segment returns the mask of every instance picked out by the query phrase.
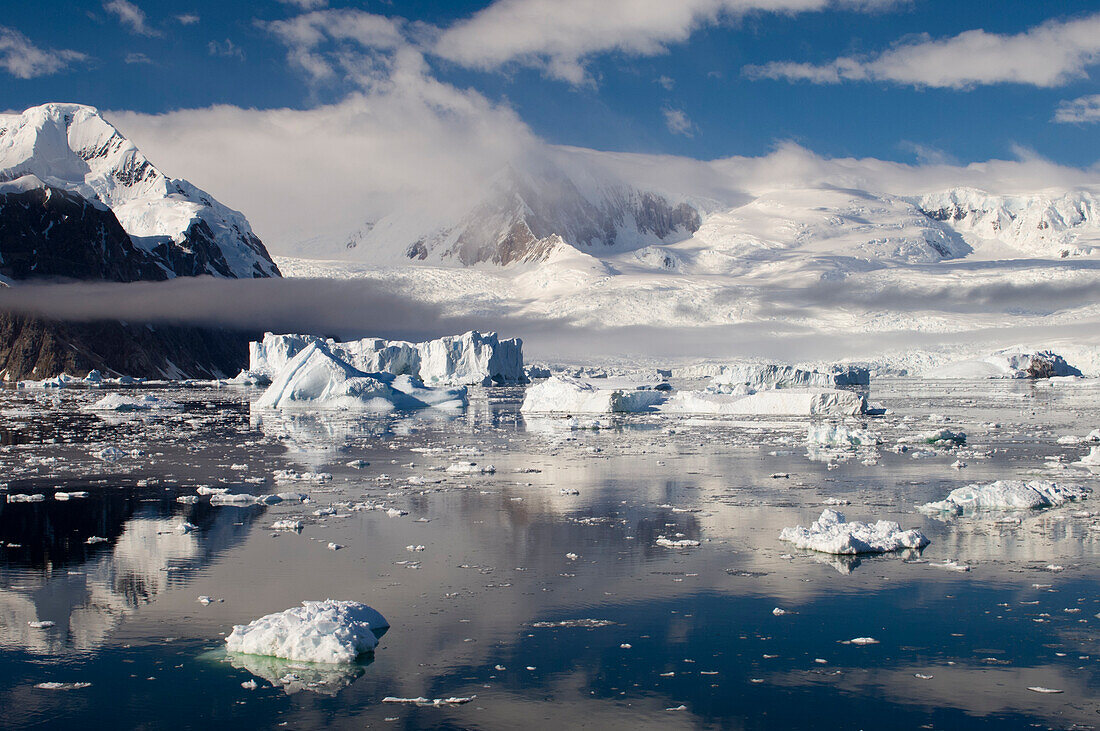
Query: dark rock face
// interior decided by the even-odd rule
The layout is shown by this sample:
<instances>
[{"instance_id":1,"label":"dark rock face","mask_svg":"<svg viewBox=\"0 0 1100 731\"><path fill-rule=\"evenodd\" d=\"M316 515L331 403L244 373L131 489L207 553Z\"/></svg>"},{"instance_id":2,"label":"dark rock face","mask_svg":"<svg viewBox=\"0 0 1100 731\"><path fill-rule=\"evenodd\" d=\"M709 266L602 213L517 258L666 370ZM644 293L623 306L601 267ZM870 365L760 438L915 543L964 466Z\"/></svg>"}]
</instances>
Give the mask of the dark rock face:
<instances>
[{"instance_id":1,"label":"dark rock face","mask_svg":"<svg viewBox=\"0 0 1100 731\"><path fill-rule=\"evenodd\" d=\"M7 382L28 379L39 380L61 374L84 375L94 368L109 374L147 378L182 377L211 378L233 376L248 364L247 342L257 337L257 333L238 333L206 328L131 324L114 321L79 323L53 321L9 313L0 313L0 371Z\"/></svg>"},{"instance_id":2,"label":"dark rock face","mask_svg":"<svg viewBox=\"0 0 1100 731\"><path fill-rule=\"evenodd\" d=\"M103 280L124 282L166 279L168 275L147 253L137 248L109 209L98 207L77 195L55 188L39 188L24 192L0 194L0 274L15 280L50 278L85 280Z\"/></svg>"},{"instance_id":3,"label":"dark rock face","mask_svg":"<svg viewBox=\"0 0 1100 731\"><path fill-rule=\"evenodd\" d=\"M48 279L125 282L166 280L171 276L193 276L214 271L226 277L234 277L206 222L200 220L189 229L185 246L161 244L149 252L136 246L111 211L61 189L47 187L0 195L0 274L18 282ZM65 373L82 376L94 368L112 374L147 378L222 377L234 375L248 364L247 343L258 333L238 333L206 328L131 324L114 321L90 322L58 322L0 311L0 371L4 380L43 379ZM253 277L269 276L258 267Z\"/></svg>"}]
</instances>

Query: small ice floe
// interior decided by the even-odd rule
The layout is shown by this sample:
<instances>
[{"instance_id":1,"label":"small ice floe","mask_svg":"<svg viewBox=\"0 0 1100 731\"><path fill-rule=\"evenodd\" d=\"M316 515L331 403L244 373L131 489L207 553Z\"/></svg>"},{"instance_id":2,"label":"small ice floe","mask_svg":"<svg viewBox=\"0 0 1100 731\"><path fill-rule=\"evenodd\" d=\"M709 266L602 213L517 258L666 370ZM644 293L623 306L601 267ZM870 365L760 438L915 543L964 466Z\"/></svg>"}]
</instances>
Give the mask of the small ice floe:
<instances>
[{"instance_id":1,"label":"small ice floe","mask_svg":"<svg viewBox=\"0 0 1100 731\"><path fill-rule=\"evenodd\" d=\"M114 462L125 457L127 453L122 450L112 446L110 446L91 453L92 455L101 460L108 462Z\"/></svg>"},{"instance_id":2,"label":"small ice floe","mask_svg":"<svg viewBox=\"0 0 1100 731\"><path fill-rule=\"evenodd\" d=\"M1043 694L1060 694L1064 692L1063 690L1059 689L1048 688L1040 686L1030 686L1026 688L1033 692Z\"/></svg>"},{"instance_id":3,"label":"small ice floe","mask_svg":"<svg viewBox=\"0 0 1100 731\"><path fill-rule=\"evenodd\" d=\"M287 519L281 519L274 522L271 527L273 530L288 531L301 531L303 527L301 520Z\"/></svg>"},{"instance_id":4,"label":"small ice floe","mask_svg":"<svg viewBox=\"0 0 1100 731\"><path fill-rule=\"evenodd\" d=\"M454 697L430 699L423 697L407 698L388 696L382 699L382 703L401 704L408 704L425 707L434 707L455 706L469 703L476 699L476 695L467 697Z\"/></svg>"},{"instance_id":5,"label":"small ice floe","mask_svg":"<svg viewBox=\"0 0 1100 731\"><path fill-rule=\"evenodd\" d=\"M858 637L847 640L839 641L839 644L863 646L867 645L880 644L877 639L870 637Z\"/></svg>"},{"instance_id":6,"label":"small ice floe","mask_svg":"<svg viewBox=\"0 0 1100 731\"><path fill-rule=\"evenodd\" d=\"M942 428L937 430L919 433L915 435L902 438L898 440L898 444L924 444L942 448L950 448L966 445L967 435L960 431L953 431L946 428Z\"/></svg>"},{"instance_id":7,"label":"small ice floe","mask_svg":"<svg viewBox=\"0 0 1100 731\"><path fill-rule=\"evenodd\" d=\"M30 621L27 623L29 627L41 629L53 627L56 623L54 621L46 620L40 621Z\"/></svg>"},{"instance_id":8,"label":"small ice floe","mask_svg":"<svg viewBox=\"0 0 1100 731\"><path fill-rule=\"evenodd\" d=\"M340 544L333 542L329 542L327 546L329 550L336 551L340 550L345 547Z\"/></svg>"},{"instance_id":9,"label":"small ice floe","mask_svg":"<svg viewBox=\"0 0 1100 731\"><path fill-rule=\"evenodd\" d=\"M386 510L386 515L390 517L399 517L408 515L408 512L400 509L394 508L390 508Z\"/></svg>"},{"instance_id":10,"label":"small ice floe","mask_svg":"<svg viewBox=\"0 0 1100 731\"><path fill-rule=\"evenodd\" d=\"M838 424L821 423L809 425L806 441L809 445L813 445L838 448L853 448L863 446L873 446L879 443L878 436L867 430Z\"/></svg>"},{"instance_id":11,"label":"small ice floe","mask_svg":"<svg viewBox=\"0 0 1100 731\"><path fill-rule=\"evenodd\" d=\"M681 549L684 548L698 547L702 544L698 540L683 538L670 538L663 536L659 536L656 540L656 545L669 548Z\"/></svg>"},{"instance_id":12,"label":"small ice floe","mask_svg":"<svg viewBox=\"0 0 1100 731\"><path fill-rule=\"evenodd\" d=\"M930 563L929 566L940 569L955 572L968 572L971 570L971 566L966 564L961 564L957 561L945 559L942 563Z\"/></svg>"},{"instance_id":13,"label":"small ice floe","mask_svg":"<svg viewBox=\"0 0 1100 731\"><path fill-rule=\"evenodd\" d=\"M229 492L229 488L225 487L213 487L205 485L201 485L196 488L196 493L199 495L223 495Z\"/></svg>"},{"instance_id":14,"label":"small ice floe","mask_svg":"<svg viewBox=\"0 0 1100 731\"><path fill-rule=\"evenodd\" d=\"M681 705L674 707L669 707L665 708L665 711L673 712L680 711L684 711L688 710L686 705L681 704Z\"/></svg>"},{"instance_id":15,"label":"small ice floe","mask_svg":"<svg viewBox=\"0 0 1100 731\"><path fill-rule=\"evenodd\" d=\"M201 604L205 606L212 604L216 601L213 597L205 595L200 595L196 601Z\"/></svg>"},{"instance_id":16,"label":"small ice floe","mask_svg":"<svg viewBox=\"0 0 1100 731\"><path fill-rule=\"evenodd\" d=\"M310 472L300 473L294 470L288 469L286 470L276 470L273 475L274 479L278 482L297 482L320 483L327 482L332 480L332 474L323 472L319 473Z\"/></svg>"},{"instance_id":17,"label":"small ice floe","mask_svg":"<svg viewBox=\"0 0 1100 731\"><path fill-rule=\"evenodd\" d=\"M455 462L448 466L445 471L452 474L493 474L497 471L494 465L486 465L482 466L472 462Z\"/></svg>"},{"instance_id":18,"label":"small ice floe","mask_svg":"<svg viewBox=\"0 0 1100 731\"><path fill-rule=\"evenodd\" d=\"M90 497L88 491L70 491L68 492L55 492L53 496L54 500L61 501L66 501L76 499L82 499Z\"/></svg>"},{"instance_id":19,"label":"small ice floe","mask_svg":"<svg viewBox=\"0 0 1100 731\"><path fill-rule=\"evenodd\" d=\"M586 618L584 619L576 619L556 621L541 621L532 623L530 626L534 628L583 628L590 629L606 627L615 625L617 623L610 620Z\"/></svg>"},{"instance_id":20,"label":"small ice floe","mask_svg":"<svg viewBox=\"0 0 1100 731\"><path fill-rule=\"evenodd\" d=\"M35 503L45 501L45 494L10 494L6 496L6 502L11 503Z\"/></svg>"},{"instance_id":21,"label":"small ice floe","mask_svg":"<svg viewBox=\"0 0 1100 731\"><path fill-rule=\"evenodd\" d=\"M410 552L422 552L426 549L424 545L406 545L406 550Z\"/></svg>"},{"instance_id":22,"label":"small ice floe","mask_svg":"<svg viewBox=\"0 0 1100 731\"><path fill-rule=\"evenodd\" d=\"M199 528L195 525L187 521L183 521L176 525L174 529L176 533L182 534L186 534L194 531Z\"/></svg>"},{"instance_id":23,"label":"small ice floe","mask_svg":"<svg viewBox=\"0 0 1100 731\"><path fill-rule=\"evenodd\" d=\"M253 495L244 493L225 493L221 494L216 494L211 496L210 501L211 505L252 505L258 502L257 497Z\"/></svg>"},{"instance_id":24,"label":"small ice floe","mask_svg":"<svg viewBox=\"0 0 1100 731\"><path fill-rule=\"evenodd\" d=\"M792 543L798 547L831 554L885 553L903 549L921 549L930 542L919 529L902 530L897 522L880 520L874 523L846 522L843 514L826 508L817 520L808 528L801 526L783 529L779 537L783 541Z\"/></svg>"},{"instance_id":25,"label":"small ice floe","mask_svg":"<svg viewBox=\"0 0 1100 731\"><path fill-rule=\"evenodd\" d=\"M934 676L929 674L915 673L914 676L915 678L923 680L931 680Z\"/></svg>"},{"instance_id":26,"label":"small ice floe","mask_svg":"<svg viewBox=\"0 0 1100 731\"><path fill-rule=\"evenodd\" d=\"M370 466L370 463L364 460L360 459L355 459L357 460L352 460L346 463L346 466L356 469L362 469Z\"/></svg>"},{"instance_id":27,"label":"small ice floe","mask_svg":"<svg viewBox=\"0 0 1100 731\"><path fill-rule=\"evenodd\" d=\"M184 408L180 404L166 399L162 399L152 394L147 394L139 396L132 396L115 393L109 393L96 402L83 407L83 411L94 412L141 412L165 410L178 410Z\"/></svg>"},{"instance_id":28,"label":"small ice floe","mask_svg":"<svg viewBox=\"0 0 1100 731\"><path fill-rule=\"evenodd\" d=\"M967 463L960 460L956 460L951 466L953 469L960 470L967 467Z\"/></svg>"},{"instance_id":29,"label":"small ice floe","mask_svg":"<svg viewBox=\"0 0 1100 731\"><path fill-rule=\"evenodd\" d=\"M42 682L33 686L38 689L49 690L77 690L90 687L93 684L89 682Z\"/></svg>"},{"instance_id":30,"label":"small ice floe","mask_svg":"<svg viewBox=\"0 0 1100 731\"><path fill-rule=\"evenodd\" d=\"M107 542L107 538L96 536L91 536L85 540L85 545L94 545Z\"/></svg>"},{"instance_id":31,"label":"small ice floe","mask_svg":"<svg viewBox=\"0 0 1100 731\"><path fill-rule=\"evenodd\" d=\"M390 626L380 613L368 606L357 602L326 599L322 601L305 601L302 606L267 615L248 624L235 626L226 640L227 652L269 656L298 661L324 663L351 663L360 655L375 650L379 639Z\"/></svg>"},{"instance_id":32,"label":"small ice floe","mask_svg":"<svg viewBox=\"0 0 1100 731\"><path fill-rule=\"evenodd\" d=\"M560 494L564 496L573 496L578 495L581 493L575 488L560 488Z\"/></svg>"},{"instance_id":33,"label":"small ice floe","mask_svg":"<svg viewBox=\"0 0 1100 731\"><path fill-rule=\"evenodd\" d=\"M773 608L772 613L775 616L783 616L789 613L785 610L779 607Z\"/></svg>"},{"instance_id":34,"label":"small ice floe","mask_svg":"<svg viewBox=\"0 0 1100 731\"><path fill-rule=\"evenodd\" d=\"M258 683L254 679L250 679L250 680L242 682L241 685L242 688L248 690L254 690L258 688Z\"/></svg>"},{"instance_id":35,"label":"small ice floe","mask_svg":"<svg viewBox=\"0 0 1100 731\"><path fill-rule=\"evenodd\" d=\"M571 552L565 554L566 558L571 561L575 561L579 558L578 554Z\"/></svg>"},{"instance_id":36,"label":"small ice floe","mask_svg":"<svg viewBox=\"0 0 1100 731\"><path fill-rule=\"evenodd\" d=\"M945 500L925 504L918 507L921 512L932 514L941 513L960 515L966 512L985 510L1027 510L1061 505L1067 502L1086 499L1090 491L1086 488L1040 480L999 480L990 484L972 484L951 491Z\"/></svg>"}]
</instances>

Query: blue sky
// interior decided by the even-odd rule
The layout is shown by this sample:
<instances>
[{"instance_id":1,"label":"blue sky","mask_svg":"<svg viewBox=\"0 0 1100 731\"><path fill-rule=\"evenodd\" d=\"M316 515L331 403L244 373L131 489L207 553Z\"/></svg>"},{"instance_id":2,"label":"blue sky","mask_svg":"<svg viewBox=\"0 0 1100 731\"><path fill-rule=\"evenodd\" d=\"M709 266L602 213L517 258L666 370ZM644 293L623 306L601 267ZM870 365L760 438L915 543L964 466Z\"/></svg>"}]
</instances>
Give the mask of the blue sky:
<instances>
[{"instance_id":1,"label":"blue sky","mask_svg":"<svg viewBox=\"0 0 1100 731\"><path fill-rule=\"evenodd\" d=\"M462 91L473 90L495 105L513 109L534 134L550 142L600 149L677 154L701 159L764 154L786 139L827 157L857 156L918 163L941 160L960 163L1035 154L1065 165L1088 168L1100 159L1100 115L1089 98L1100 93L1100 38L1097 2L946 2L935 0L866 3L787 0L747 2L757 9L738 15L733 0L684 0L698 10L684 18L639 22L631 0L575 1L509 0L470 2L358 2L307 0L239 3L204 0L111 0L107 3L49 0L27 3L7 1L0 25L0 97L5 108L20 109L47 101L77 101L108 109L151 114L223 104L246 108L313 108L392 81L392 56L400 47L416 48L432 79ZM327 18L322 40L303 49L334 71L329 76L312 74L290 56L304 47L270 23L299 23L311 12ZM392 21L388 29L337 37L351 16L334 14L346 9ZM987 33L970 47L965 41L945 61L936 44L979 29ZM522 42L507 24L514 18L537 18L537 33ZM579 19L556 11L571 3L589 7L592 17ZM998 42L1027 69L1012 71L996 53ZM1054 122L1058 106L1081 100L1061 116L1078 121ZM1047 76L1029 75L1028 67L1053 63ZM887 53L905 49L904 69ZM842 67L847 78L821 80ZM1017 34L1031 34L1017 47L1009 45ZM587 39L579 30L602 23Z\"/></svg>"}]
</instances>

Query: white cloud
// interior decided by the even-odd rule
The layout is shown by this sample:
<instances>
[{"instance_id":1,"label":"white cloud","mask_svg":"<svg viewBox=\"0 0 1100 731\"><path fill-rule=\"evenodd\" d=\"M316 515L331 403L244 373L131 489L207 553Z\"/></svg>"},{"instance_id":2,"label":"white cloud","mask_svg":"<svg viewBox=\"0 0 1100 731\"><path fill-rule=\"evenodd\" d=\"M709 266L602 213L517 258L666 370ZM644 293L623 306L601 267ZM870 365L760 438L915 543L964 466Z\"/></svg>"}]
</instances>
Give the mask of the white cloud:
<instances>
[{"instance_id":1,"label":"white cloud","mask_svg":"<svg viewBox=\"0 0 1100 731\"><path fill-rule=\"evenodd\" d=\"M675 81L671 78L665 75L662 75L655 80L655 82L667 91L671 91L675 86Z\"/></svg>"},{"instance_id":2,"label":"white cloud","mask_svg":"<svg viewBox=\"0 0 1100 731\"><path fill-rule=\"evenodd\" d=\"M313 10L325 7L327 6L327 0L279 0L279 2L296 7L302 10Z\"/></svg>"},{"instance_id":3,"label":"white cloud","mask_svg":"<svg viewBox=\"0 0 1100 731\"><path fill-rule=\"evenodd\" d=\"M63 69L72 63L87 60L87 55L70 50L43 49L35 45L23 34L11 28L0 26L0 68L17 78L28 79L55 73Z\"/></svg>"},{"instance_id":4,"label":"white cloud","mask_svg":"<svg viewBox=\"0 0 1100 731\"><path fill-rule=\"evenodd\" d=\"M245 56L242 49L227 38L223 42L213 41L208 42L208 49L209 55L214 56L230 58L237 58L244 61Z\"/></svg>"},{"instance_id":5,"label":"white cloud","mask_svg":"<svg viewBox=\"0 0 1100 731\"><path fill-rule=\"evenodd\" d=\"M394 52L407 45L402 31L403 21L352 9L331 9L311 12L280 21L260 22L260 26L274 35L288 47L288 61L315 81L335 79L338 68L362 85L372 83L385 74Z\"/></svg>"},{"instance_id":6,"label":"white cloud","mask_svg":"<svg viewBox=\"0 0 1100 731\"><path fill-rule=\"evenodd\" d=\"M591 82L585 64L596 54L615 51L633 55L653 55L666 52L668 45L687 40L694 31L703 26L736 19L754 12L786 13L791 14L837 7L859 10L897 5L898 0L680 0L660 2L648 0L498 0L485 9L443 31L433 50L435 54L469 68L495 70L512 63L539 68L548 76L579 85Z\"/></svg>"},{"instance_id":7,"label":"white cloud","mask_svg":"<svg viewBox=\"0 0 1100 731\"><path fill-rule=\"evenodd\" d=\"M152 59L146 54L138 52L128 53L125 58L125 64L138 64L153 65L154 63Z\"/></svg>"},{"instance_id":8,"label":"white cloud","mask_svg":"<svg viewBox=\"0 0 1100 731\"><path fill-rule=\"evenodd\" d=\"M845 81L880 81L919 86L961 89L987 84L1014 83L1045 87L1061 86L1075 79L1087 78L1087 68L1100 62L1100 14L1070 20L1050 20L1016 35L997 35L979 29L965 32L953 37L935 40L925 34L914 40L905 41L876 56L862 57L841 57L824 64L777 62L744 68L746 76L833 85Z\"/></svg>"},{"instance_id":9,"label":"white cloud","mask_svg":"<svg viewBox=\"0 0 1100 731\"><path fill-rule=\"evenodd\" d=\"M153 115L124 112L110 112L107 117L168 175L186 178L234 208L244 211L260 236L276 252L289 252L296 243L315 238L335 239L394 210L413 208L426 218L451 216L473 204L483 181L509 163L520 161L540 145L511 109L493 104L476 92L456 89L426 75L423 61L414 53L400 53L386 82L367 92L353 94L340 103L306 110L279 109L257 110L223 106Z\"/></svg>"},{"instance_id":10,"label":"white cloud","mask_svg":"<svg viewBox=\"0 0 1100 731\"><path fill-rule=\"evenodd\" d=\"M1075 99L1061 102L1056 110L1053 121L1061 123L1100 123L1100 93Z\"/></svg>"},{"instance_id":11,"label":"white cloud","mask_svg":"<svg viewBox=\"0 0 1100 731\"><path fill-rule=\"evenodd\" d=\"M193 25L200 22L200 16L188 13L189 14L181 14L176 16L176 20L182 25Z\"/></svg>"},{"instance_id":12,"label":"white cloud","mask_svg":"<svg viewBox=\"0 0 1100 731\"><path fill-rule=\"evenodd\" d=\"M104 10L116 16L121 24L130 28L132 33L152 37L158 37L163 35L161 32L149 26L146 15L142 9L127 0L109 0L103 3Z\"/></svg>"},{"instance_id":13,"label":"white cloud","mask_svg":"<svg viewBox=\"0 0 1100 731\"><path fill-rule=\"evenodd\" d=\"M682 110L669 107L664 107L662 112L667 128L672 134L690 137L694 136L695 126L693 122L687 117L686 113Z\"/></svg>"}]
</instances>

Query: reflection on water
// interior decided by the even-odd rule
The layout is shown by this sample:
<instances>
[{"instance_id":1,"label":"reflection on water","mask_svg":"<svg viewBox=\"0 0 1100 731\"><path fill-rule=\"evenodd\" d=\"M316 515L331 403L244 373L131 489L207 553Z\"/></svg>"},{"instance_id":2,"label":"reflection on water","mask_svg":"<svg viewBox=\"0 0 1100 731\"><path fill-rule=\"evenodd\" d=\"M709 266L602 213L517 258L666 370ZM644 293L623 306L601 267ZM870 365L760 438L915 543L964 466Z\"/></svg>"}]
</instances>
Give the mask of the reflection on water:
<instances>
[{"instance_id":1,"label":"reflection on water","mask_svg":"<svg viewBox=\"0 0 1100 731\"><path fill-rule=\"evenodd\" d=\"M250 409L250 390L168 392L186 411L154 418L109 420L72 415L86 396L63 393L61 406L18 394L20 432L57 438L0 449L0 469L11 469L8 492L90 491L86 500L1 504L0 565L0 688L0 705L21 710L6 721L19 727L47 717L103 724L204 726L213 707L221 725L361 728L394 717L405 727L621 726L786 728L1001 727L1094 723L1098 705L1098 519L1089 503L1039 512L936 520L914 509L968 482L1050 475L1052 455L1072 463L1083 449L1056 439L1093 430L1092 392L1082 386L886 382L875 392L889 407L886 416L844 422L880 435L878 449L807 449L807 420L666 419L651 415L621 416L592 425L519 416L519 389L474 389L469 410L457 416L276 413ZM232 626L313 598L364 600L393 625L373 657L351 666L320 666L222 653L222 639ZM922 529L933 541L927 549L870 557L838 557L796 550L776 539L784 527L811 522L827 504L854 520L886 519ZM175 501L208 484L239 492L307 491L311 502L239 507ZM968 445L955 450L895 451L897 442L941 425L968 433ZM386 697L478 697L463 706L426 708L379 704ZM275 485L272 474L287 469L330 472L325 484ZM78 695L32 691L43 680L93 682ZM142 452L106 466L89 454L105 444ZM1097 488L1096 475L1066 467L1059 477ZM268 530L281 518L303 522L301 534ZM446 470L458 461L495 466L495 472ZM698 547L667 548L658 537L699 541ZM945 570L947 560L972 567L968 573ZM1062 694L1037 695L1029 686L1063 689ZM874 637L877 645L842 644L856 637ZM199 696L210 702L182 705L177 698ZM120 722L111 715L119 708L135 709Z\"/></svg>"}]
</instances>

